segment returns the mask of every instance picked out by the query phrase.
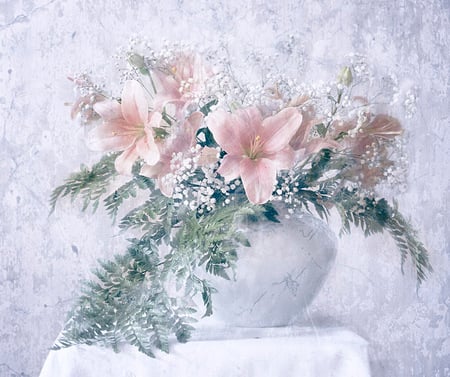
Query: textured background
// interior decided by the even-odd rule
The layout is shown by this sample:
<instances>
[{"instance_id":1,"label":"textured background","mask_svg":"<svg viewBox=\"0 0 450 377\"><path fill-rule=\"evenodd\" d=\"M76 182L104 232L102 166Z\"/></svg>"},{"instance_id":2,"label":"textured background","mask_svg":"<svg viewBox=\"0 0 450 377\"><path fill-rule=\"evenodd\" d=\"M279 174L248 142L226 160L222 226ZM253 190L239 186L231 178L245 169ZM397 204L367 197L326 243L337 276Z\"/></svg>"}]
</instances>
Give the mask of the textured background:
<instances>
[{"instance_id":1,"label":"textured background","mask_svg":"<svg viewBox=\"0 0 450 377\"><path fill-rule=\"evenodd\" d=\"M116 235L105 215L100 212L94 217L80 212L78 206L62 202L53 216L48 217L48 198L52 189L82 162L88 163L98 158L84 147L82 129L69 121L69 110L63 104L72 100L71 84L64 78L72 72L91 68L107 79L115 80L112 57L117 47L126 43L132 33L141 33L154 41L183 39L213 45L221 41L229 46L230 54L240 63L239 74L247 74L246 58L253 50L269 54L277 52L285 60L287 69L306 81L331 78L347 52L365 53L373 65L398 77L400 88L403 81L415 84L420 98L416 117L404 123L409 133L408 151L410 164L407 189L400 198L401 211L412 218L431 254L435 272L416 295L414 277L407 266L405 276L400 273L398 253L387 235L366 239L357 232L340 240L337 261L326 284L309 311L310 323L316 325L343 325L369 340L373 376L450 376L450 259L448 205L449 181L449 57L450 4L448 0L317 1L313 0L277 1L221 1L73 0L0 0L0 376L36 376L76 294L80 278L86 277L98 258L120 251L124 241ZM285 42L290 34L295 37L295 55Z\"/></svg>"}]
</instances>

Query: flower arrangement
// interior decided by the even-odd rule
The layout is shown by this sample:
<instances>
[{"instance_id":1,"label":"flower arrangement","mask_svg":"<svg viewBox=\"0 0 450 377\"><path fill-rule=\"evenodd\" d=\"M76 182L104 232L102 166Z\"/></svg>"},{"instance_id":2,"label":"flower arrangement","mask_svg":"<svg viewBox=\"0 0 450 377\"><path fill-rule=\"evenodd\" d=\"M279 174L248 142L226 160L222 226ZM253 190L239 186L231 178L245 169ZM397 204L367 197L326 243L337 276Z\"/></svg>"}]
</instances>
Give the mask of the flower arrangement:
<instances>
[{"instance_id":1,"label":"flower arrangement","mask_svg":"<svg viewBox=\"0 0 450 377\"><path fill-rule=\"evenodd\" d=\"M377 195L377 189L387 184L398 185L403 167L401 152L402 126L396 118L379 111L379 106L362 94L369 81L360 62L355 61L343 68L335 82L315 86L300 84L283 76L270 76L258 87L243 84L236 79L228 63L210 54L201 55L193 49L170 46L159 51L131 49L123 54L127 67L123 70L119 97L109 95L104 88L93 83L88 75L80 74L71 78L76 87L77 99L72 107L71 118L78 118L86 129L88 147L105 153L99 162L72 175L53 192L51 199L52 211L61 197L82 198L84 210L91 205L95 211L101 201L114 221L125 202L139 204L121 218L118 225L121 230L134 235L125 254L102 263L93 280L88 282L54 348L66 347L78 343L101 343L117 348L123 342L129 342L151 357L155 349L168 350L169 338L173 333L181 343L188 340L199 310L193 298L202 297L205 317L213 313L214 288L200 270L228 279L236 265L239 247L249 246L247 239L237 225L244 217L253 221L283 221L276 208L285 207L287 215L299 211L309 212L323 219L334 213L342 218L342 232L350 232L351 225L361 228L366 235L387 231L394 239L400 251L402 267L408 255L416 269L418 284L431 272L427 251L397 207Z\"/></svg>"}]
</instances>

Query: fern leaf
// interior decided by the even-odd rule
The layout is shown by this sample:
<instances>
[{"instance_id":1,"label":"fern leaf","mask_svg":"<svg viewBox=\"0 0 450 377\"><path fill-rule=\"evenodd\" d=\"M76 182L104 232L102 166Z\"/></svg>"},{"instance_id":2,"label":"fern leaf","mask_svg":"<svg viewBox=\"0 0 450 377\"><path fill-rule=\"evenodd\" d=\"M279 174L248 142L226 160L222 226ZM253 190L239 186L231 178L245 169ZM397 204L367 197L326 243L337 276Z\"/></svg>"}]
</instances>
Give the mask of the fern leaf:
<instances>
[{"instance_id":1,"label":"fern leaf","mask_svg":"<svg viewBox=\"0 0 450 377\"><path fill-rule=\"evenodd\" d=\"M82 166L79 172L72 174L69 178L65 180L64 184L56 188L52 193L50 199L50 213L54 212L58 199L69 195L72 201L81 196L83 203L82 210L85 211L91 203L94 212L97 209L101 196L105 194L111 181L117 174L114 167L114 162L118 154L113 153L103 156L101 160L90 168Z\"/></svg>"},{"instance_id":2,"label":"fern leaf","mask_svg":"<svg viewBox=\"0 0 450 377\"><path fill-rule=\"evenodd\" d=\"M119 209L125 200L134 197L136 197L137 193L136 189L147 189L154 190L154 184L152 180L146 177L138 175L131 180L127 182L118 188L111 194L104 199L104 204L107 211L115 223L117 215Z\"/></svg>"}]
</instances>

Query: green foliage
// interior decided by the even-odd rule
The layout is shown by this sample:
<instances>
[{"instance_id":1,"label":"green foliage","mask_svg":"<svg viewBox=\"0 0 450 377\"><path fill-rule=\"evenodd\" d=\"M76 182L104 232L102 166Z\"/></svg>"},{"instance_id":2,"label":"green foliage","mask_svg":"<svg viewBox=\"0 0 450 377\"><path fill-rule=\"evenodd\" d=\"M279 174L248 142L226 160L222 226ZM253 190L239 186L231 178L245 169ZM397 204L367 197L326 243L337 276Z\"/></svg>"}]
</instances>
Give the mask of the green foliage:
<instances>
[{"instance_id":1,"label":"green foliage","mask_svg":"<svg viewBox=\"0 0 450 377\"><path fill-rule=\"evenodd\" d=\"M161 261L156 243L161 241L160 235L153 232L153 223L159 223L163 202L148 201L145 205L125 217L121 223L125 227L140 227L145 233L141 239L132 239L126 254L122 256L116 256L113 261L101 262L100 268L95 271L95 281L86 282L84 292L54 349L81 343L109 345L116 349L124 342L134 345L143 353L153 357L155 348L168 352L169 337L172 332L180 342L187 341L193 328L190 324L196 320L192 316L197 310L188 303L190 297L200 294L205 306L205 316L212 314L212 294L215 290L206 280L197 276L197 270L204 264L206 272L229 279L227 270L232 269L237 258L236 247L240 243L248 246L248 241L235 228L234 223L237 216L253 212L250 205L246 208L224 208L200 217L193 212L186 214L187 217L174 234L166 234L170 240L170 249ZM171 297L166 289L171 277L175 277L180 297ZM167 218L167 211L162 218Z\"/></svg>"},{"instance_id":2,"label":"green foliage","mask_svg":"<svg viewBox=\"0 0 450 377\"><path fill-rule=\"evenodd\" d=\"M270 221L279 223L280 222L278 219L278 213L274 207L271 203L266 203L262 205L264 210L263 213L266 219Z\"/></svg>"},{"instance_id":3,"label":"green foliage","mask_svg":"<svg viewBox=\"0 0 450 377\"><path fill-rule=\"evenodd\" d=\"M212 295L215 291L208 281L198 275L199 270L229 279L229 270L233 269L237 256L236 248L240 245L250 245L244 235L236 230L235 223L238 216L257 215L263 212L245 201L246 205L239 201L233 206L221 207L202 216L181 206L174 206L173 200L164 196L154 188L153 181L137 174L134 168L134 177L108 195L103 199L107 212L115 219L121 206L126 199L137 196L137 189L149 190L149 198L145 203L126 214L120 221L119 226L123 231L137 229L143 233L140 239L132 239L125 255L116 257L111 261L101 262L92 281L85 282L83 293L54 349L82 343L108 345L117 350L122 343L126 342L135 346L143 353L153 357L155 348L168 352L170 334L174 334L181 343L187 341L193 328L190 324L196 320L191 316L198 311L191 303L194 295L201 295L205 309L204 316L212 315ZM86 201L95 200L97 206L101 197L107 193L107 187L114 174L104 174L104 168L113 171L114 155L103 159L90 170L85 169L70 178L53 196L53 204L59 198L70 194L74 197L81 193ZM167 288L174 279L178 295L169 294ZM157 247L163 243L170 247L162 258Z\"/></svg>"},{"instance_id":4,"label":"green foliage","mask_svg":"<svg viewBox=\"0 0 450 377\"><path fill-rule=\"evenodd\" d=\"M310 189L326 182L334 185L342 179L341 175L348 163L348 156L346 156L328 149L323 149L315 155L311 157L309 168L302 167L301 171L302 175L299 177L302 187ZM329 173L334 171L335 175L329 175Z\"/></svg>"},{"instance_id":5,"label":"green foliage","mask_svg":"<svg viewBox=\"0 0 450 377\"><path fill-rule=\"evenodd\" d=\"M142 163L137 162L133 168L133 175L132 179L116 189L108 195L108 190L117 173L114 166L114 162L119 153L112 153L106 155L90 169L82 165L80 171L71 175L64 183L53 191L50 199L51 213L55 210L56 204L59 199L65 197L70 196L72 201L80 197L83 203L82 210L86 210L90 204L95 212L99 205L101 198L107 195L103 200L103 203L107 212L115 222L120 207L127 199L137 197L137 189L154 191L154 180L138 174Z\"/></svg>"},{"instance_id":6,"label":"green foliage","mask_svg":"<svg viewBox=\"0 0 450 377\"><path fill-rule=\"evenodd\" d=\"M350 233L350 223L361 228L367 236L387 230L394 240L401 254L401 264L402 268L409 254L416 271L418 286L426 279L428 273L432 273L432 268L429 262L428 253L423 244L418 240L416 232L405 218L401 215L396 206L392 207L385 199L378 199L363 197L355 190L350 190L344 189L337 194L333 199L334 203L340 214L343 226L341 232L346 233Z\"/></svg>"},{"instance_id":7,"label":"green foliage","mask_svg":"<svg viewBox=\"0 0 450 377\"><path fill-rule=\"evenodd\" d=\"M316 158L314 158L311 164L311 167L305 179L305 182L310 183L316 181L329 169L328 167L331 161L333 155L332 151L328 149L324 149L317 154Z\"/></svg>"},{"instance_id":8,"label":"green foliage","mask_svg":"<svg viewBox=\"0 0 450 377\"><path fill-rule=\"evenodd\" d=\"M170 251L164 258L164 270L165 276L174 276L178 287L184 287L185 294L189 295L201 293L206 310L205 315L212 315L212 303L211 294L214 290L207 281L198 277L195 270L203 266L206 272L230 280L229 271L234 269L237 258L237 246L242 245L249 245L248 241L235 227L236 218L252 210L250 204L246 207L222 207L203 216L197 216L195 212L186 213L184 219L171 240Z\"/></svg>"},{"instance_id":9,"label":"green foliage","mask_svg":"<svg viewBox=\"0 0 450 377\"><path fill-rule=\"evenodd\" d=\"M427 275L433 271L429 261L428 253L423 244L419 240L415 231L410 224L395 207L392 209L392 213L386 221L386 228L394 239L400 251L402 256L401 260L402 268L406 259L408 254L409 254L414 265L417 274L418 284L419 286L427 277Z\"/></svg>"},{"instance_id":10,"label":"green foliage","mask_svg":"<svg viewBox=\"0 0 450 377\"><path fill-rule=\"evenodd\" d=\"M323 220L327 220L329 215L329 210L325 204L327 200L327 195L325 190L322 187L316 190L305 189L301 189L297 198L299 207L305 209L308 213L316 214Z\"/></svg>"},{"instance_id":11,"label":"green foliage","mask_svg":"<svg viewBox=\"0 0 450 377\"><path fill-rule=\"evenodd\" d=\"M143 204L130 211L129 213L122 218L119 224L119 228L123 231L130 229L139 229L144 232L144 237L152 240L159 245L164 240L168 242L172 228L177 223L177 215L173 205L173 200L164 196L152 193L149 199Z\"/></svg>"},{"instance_id":12,"label":"green foliage","mask_svg":"<svg viewBox=\"0 0 450 377\"><path fill-rule=\"evenodd\" d=\"M206 309L204 316L204 317L213 315L212 304L212 293L214 292L214 288L209 285L206 280L202 280L202 293L201 291L203 303Z\"/></svg>"},{"instance_id":13,"label":"green foliage","mask_svg":"<svg viewBox=\"0 0 450 377\"><path fill-rule=\"evenodd\" d=\"M277 211L271 202L259 206L250 204L247 200L241 184L232 193L233 203L225 205L226 196L218 190L214 194L216 209L200 214L165 196L155 188L154 180L139 175L141 162L136 162L131 179L110 193L108 189L115 176L114 161L118 154L108 154L90 168L82 167L80 171L70 176L63 185L55 189L50 200L53 212L58 199L69 196L72 200L81 197L84 211L90 205L96 210L102 198L107 212L115 221L123 202L137 196L138 189L148 192L147 200L141 205L128 212L118 223L122 231L137 230L142 236L130 240L130 245L124 255L117 256L111 261L101 262L92 281L85 282L83 293L54 348L57 349L80 343L109 345L116 350L125 342L135 346L146 355L153 356L156 348L168 353L170 336L174 334L181 343L189 339L197 310L193 303L194 296L200 296L204 306L203 316L213 315L212 297L215 290L207 280L208 273L228 280L234 276L238 247L251 245L237 226L240 222L279 221ZM361 228L366 236L387 230L395 241L401 253L402 266L409 255L416 269L418 284L432 271L425 248L410 225L401 214L384 199L367 198L359 190L345 188L345 178L342 174L348 162L343 156L326 149L308 159L306 163L282 178L285 183L276 188L291 194L290 201L299 210L305 210L327 221L331 207L336 207L342 219L342 233L350 233L351 225ZM205 145L214 146L215 142L208 129L200 129Z\"/></svg>"},{"instance_id":14,"label":"green foliage","mask_svg":"<svg viewBox=\"0 0 450 377\"><path fill-rule=\"evenodd\" d=\"M217 99L213 99L200 108L200 112L201 112L206 116L211 112L211 108L216 105L217 105L218 101Z\"/></svg>"},{"instance_id":15,"label":"green foliage","mask_svg":"<svg viewBox=\"0 0 450 377\"><path fill-rule=\"evenodd\" d=\"M320 124L315 125L315 128L320 137L325 137L325 136L327 132L327 127L322 123L318 123Z\"/></svg>"},{"instance_id":16,"label":"green foliage","mask_svg":"<svg viewBox=\"0 0 450 377\"><path fill-rule=\"evenodd\" d=\"M350 224L354 224L356 227L360 227L366 236L373 234L382 232L386 224L387 218L389 215L389 207L386 200L382 199L378 201L372 198L360 197L357 191L345 189L339 192L334 199L337 208L341 216L342 224L341 233L350 233L351 229Z\"/></svg>"},{"instance_id":17,"label":"green foliage","mask_svg":"<svg viewBox=\"0 0 450 377\"><path fill-rule=\"evenodd\" d=\"M114 261L102 262L101 267L95 272L96 280L85 283L84 294L80 297L79 302L65 328L53 348L57 349L80 343L109 345L116 349L121 343L126 342L135 346L146 355L153 356L155 348L168 352L169 344L169 335L172 331L180 341L187 341L193 328L190 324L196 320L191 315L197 311L185 302L184 298L170 297L163 285L164 280L160 277L162 269L157 248L147 239L133 239L125 255L115 257Z\"/></svg>"},{"instance_id":18,"label":"green foliage","mask_svg":"<svg viewBox=\"0 0 450 377\"><path fill-rule=\"evenodd\" d=\"M196 136L197 142L200 146L205 147L217 147L217 144L214 138L212 133L209 129L205 127L206 128L201 128L197 131Z\"/></svg>"},{"instance_id":19,"label":"green foliage","mask_svg":"<svg viewBox=\"0 0 450 377\"><path fill-rule=\"evenodd\" d=\"M139 175L135 175L133 179L127 182L117 189L111 194L104 199L104 204L108 214L112 217L113 221L115 221L118 211L123 202L127 199L136 197L137 193L137 189L150 189L150 190L154 188L154 184L152 180L146 177Z\"/></svg>"},{"instance_id":20,"label":"green foliage","mask_svg":"<svg viewBox=\"0 0 450 377\"><path fill-rule=\"evenodd\" d=\"M51 212L53 212L55 208L57 200L63 197L69 196L73 202L77 197L81 197L83 204L82 210L85 211L91 203L94 213L98 206L101 196L105 194L111 181L117 174L114 167L114 162L118 154L112 153L104 156L99 162L94 164L90 170L85 166L81 166L80 171L71 175L68 179L66 179L64 184L58 187L52 192L50 200Z\"/></svg>"},{"instance_id":21,"label":"green foliage","mask_svg":"<svg viewBox=\"0 0 450 377\"><path fill-rule=\"evenodd\" d=\"M432 269L428 257L428 253L424 246L418 239L415 231L399 212L396 206L392 207L385 199L377 199L364 196L358 189L348 189L342 186L341 182L345 182L345 178L339 175L345 171L345 162L339 155L327 150L323 150L311 159L310 168L302 168L291 184L290 190L296 189L294 200L297 208L305 210L313 214L313 210L321 218L325 220L329 217L329 209L335 207L340 215L342 223L341 234L351 232L351 225L361 228L366 236L387 231L394 239L401 254L401 264L402 268L409 254L416 271L418 285L420 285ZM324 174L333 170L338 172L330 178Z\"/></svg>"}]
</instances>

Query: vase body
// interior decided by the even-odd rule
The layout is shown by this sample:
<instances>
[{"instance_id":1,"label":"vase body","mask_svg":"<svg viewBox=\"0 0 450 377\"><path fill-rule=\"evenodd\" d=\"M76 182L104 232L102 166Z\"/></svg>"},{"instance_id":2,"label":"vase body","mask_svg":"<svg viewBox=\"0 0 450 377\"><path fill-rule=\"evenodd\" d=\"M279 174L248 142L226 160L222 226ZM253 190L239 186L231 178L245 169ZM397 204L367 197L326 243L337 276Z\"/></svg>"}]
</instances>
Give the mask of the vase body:
<instances>
[{"instance_id":1,"label":"vase body","mask_svg":"<svg viewBox=\"0 0 450 377\"><path fill-rule=\"evenodd\" d=\"M285 215L280 216L280 223L267 221L243 225L243 229L251 245L250 247L241 247L238 252L238 258L235 276L229 281L214 276L212 283L218 292L213 295L213 304L214 316L228 326L243 327L268 327L292 325L300 321L305 309L311 302L320 289L335 260L337 243L334 235L324 222L308 214L295 213L286 217Z\"/></svg>"}]
</instances>

